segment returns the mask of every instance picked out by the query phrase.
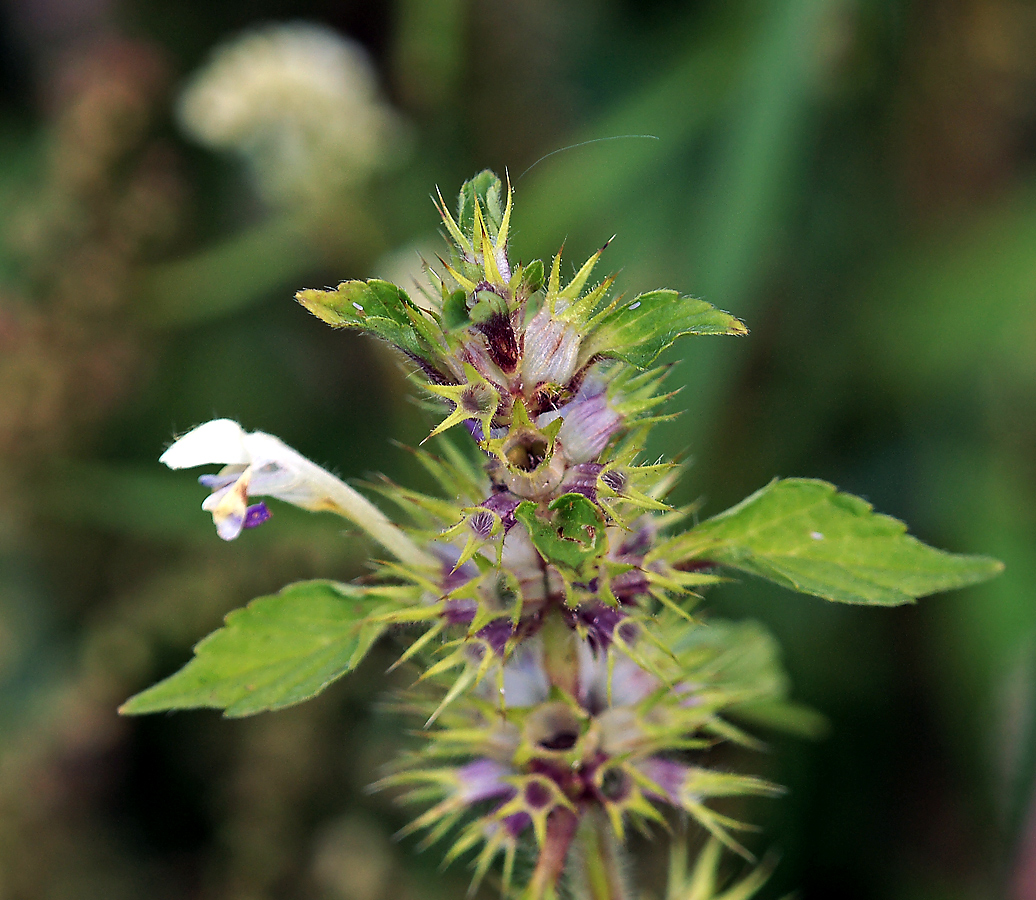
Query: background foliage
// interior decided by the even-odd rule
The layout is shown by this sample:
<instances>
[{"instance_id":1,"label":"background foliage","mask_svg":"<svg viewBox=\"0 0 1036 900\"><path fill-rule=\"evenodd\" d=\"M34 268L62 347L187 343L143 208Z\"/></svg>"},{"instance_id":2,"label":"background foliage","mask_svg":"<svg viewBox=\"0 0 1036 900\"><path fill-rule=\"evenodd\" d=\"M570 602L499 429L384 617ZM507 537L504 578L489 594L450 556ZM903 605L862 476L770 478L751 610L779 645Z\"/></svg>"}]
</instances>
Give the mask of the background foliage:
<instances>
[{"instance_id":1,"label":"background foliage","mask_svg":"<svg viewBox=\"0 0 1036 900\"><path fill-rule=\"evenodd\" d=\"M459 896L467 881L460 865L437 877L434 856L389 839L405 819L386 797L363 794L400 738L399 723L370 705L391 686L388 645L314 703L234 723L205 712L120 721L113 711L125 697L178 666L226 611L297 578L361 576L368 547L331 520L277 507L276 522L229 545L216 540L192 478L159 470L157 456L175 433L220 414L271 433L353 480L383 471L402 484L423 484L409 454L389 441L417 444L432 422L412 401L397 361L371 341L328 329L290 300L296 288L414 270L415 250L441 250L429 194L437 183L449 198L463 179L485 166L509 170L516 187L515 251L523 259L550 254L565 240L567 259L583 259L617 232L604 260L627 292L669 284L738 314L753 330L748 340L688 343L670 378L687 413L662 428L651 452L692 458L685 489L715 514L779 475L827 478L904 521L929 544L1003 558L1008 571L989 585L893 611L842 607L750 582L713 591L709 603L728 616L761 618L781 637L798 696L828 714L832 732L823 742L775 741L765 773L792 790L759 810L783 856L769 895L800 889L803 898L968 898L1036 896L1036 821L1030 809L1036 765L1036 471L1033 454L1036 401L1036 10L1024 0L741 0L721 2L402 0L386 3L9 0L0 17L0 898L426 898ZM190 139L172 112L185 82L217 44L252 26L301 19L324 24L366 47L394 122L377 161L345 184L321 182L292 194L247 152L217 152ZM607 140L537 159L571 143L630 134L655 136Z\"/></svg>"}]
</instances>

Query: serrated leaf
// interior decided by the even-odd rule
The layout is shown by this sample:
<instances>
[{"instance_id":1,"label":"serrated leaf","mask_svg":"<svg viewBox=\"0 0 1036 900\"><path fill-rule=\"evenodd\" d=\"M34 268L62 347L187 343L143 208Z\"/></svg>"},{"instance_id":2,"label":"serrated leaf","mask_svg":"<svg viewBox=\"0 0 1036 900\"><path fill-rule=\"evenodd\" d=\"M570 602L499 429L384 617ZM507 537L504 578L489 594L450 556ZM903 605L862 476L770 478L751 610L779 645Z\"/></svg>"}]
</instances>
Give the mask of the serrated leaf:
<instances>
[{"instance_id":1,"label":"serrated leaf","mask_svg":"<svg viewBox=\"0 0 1036 900\"><path fill-rule=\"evenodd\" d=\"M690 334L747 334L747 329L736 317L715 308L704 300L681 296L673 290L657 290L637 296L632 302L607 308L591 325L593 332L584 344L582 354L588 359L596 354L622 359L639 368L647 367L680 336Z\"/></svg>"},{"instance_id":2,"label":"serrated leaf","mask_svg":"<svg viewBox=\"0 0 1036 900\"><path fill-rule=\"evenodd\" d=\"M525 500L515 509L515 516L527 529L534 545L545 559L577 571L588 561L603 555L607 549L607 539L605 525L593 503L582 494L570 493L559 497L550 503L548 508L553 514L549 522L536 515L536 504Z\"/></svg>"},{"instance_id":3,"label":"serrated leaf","mask_svg":"<svg viewBox=\"0 0 1036 900\"><path fill-rule=\"evenodd\" d=\"M859 497L839 492L833 485L819 480L791 479L774 481L729 510L705 522L670 543L662 554L671 560L702 559L753 574L798 591L845 603L899 605L929 594L970 585L991 578L1003 569L1001 562L988 557L953 554L930 547L906 533L906 525L895 518L875 513L871 505Z\"/></svg>"},{"instance_id":4,"label":"serrated leaf","mask_svg":"<svg viewBox=\"0 0 1036 900\"><path fill-rule=\"evenodd\" d=\"M255 599L245 607L231 612L226 618L224 627L206 637L195 648L195 657L178 672L131 698L119 709L123 715L205 707L223 709L227 717L238 717L283 708L313 697L338 678L355 668L386 626L372 620L372 599L355 588L329 581L309 581L288 585L278 594Z\"/></svg>"},{"instance_id":5,"label":"serrated leaf","mask_svg":"<svg viewBox=\"0 0 1036 900\"><path fill-rule=\"evenodd\" d=\"M305 289L297 292L296 299L310 312L333 327L358 328L386 340L412 356L433 362L436 355L431 349L427 337L420 334L421 328L415 324L414 316L419 315L403 290L389 282L374 279L367 281L345 281L332 290Z\"/></svg>"}]
</instances>

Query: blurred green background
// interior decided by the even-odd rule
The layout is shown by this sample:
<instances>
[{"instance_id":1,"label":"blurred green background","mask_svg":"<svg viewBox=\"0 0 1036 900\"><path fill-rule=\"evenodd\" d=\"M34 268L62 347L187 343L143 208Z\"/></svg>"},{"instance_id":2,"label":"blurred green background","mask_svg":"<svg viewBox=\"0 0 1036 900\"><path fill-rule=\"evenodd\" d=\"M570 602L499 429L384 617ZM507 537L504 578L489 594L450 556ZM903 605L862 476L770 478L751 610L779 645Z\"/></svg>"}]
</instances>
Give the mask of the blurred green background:
<instances>
[{"instance_id":1,"label":"blurred green background","mask_svg":"<svg viewBox=\"0 0 1036 900\"><path fill-rule=\"evenodd\" d=\"M438 875L436 854L390 838L406 817L388 798L363 792L401 740L402 725L370 703L392 688L390 644L312 704L233 723L206 712L120 721L117 703L175 667L228 610L296 578L361 576L369 547L332 520L276 507L274 522L227 545L216 539L191 475L161 470L156 458L175 434L217 415L272 433L351 480L382 472L403 483L425 485L407 451L431 426L387 349L323 326L292 302L293 290L378 274L410 283L419 256L442 250L430 193L453 197L461 181L485 166L509 171L516 190L513 253L525 260L564 248L575 264L617 232L604 260L627 292L674 286L742 316L753 331L748 340L694 339L679 345L671 380L684 415L660 428L649 451L692 460L679 500L702 497L714 514L778 475L826 477L908 522L916 535L943 548L1000 556L1007 572L989 585L895 610L843 608L751 583L722 586L708 600L722 614L763 619L781 636L798 696L830 717L831 735L815 743L778 739L751 764L790 787L788 797L759 806L758 848L776 844L783 856L766 897L935 899L1036 897L1036 266L1036 6L1029 0L432 0L279 2L275 0L8 0L0 9L0 900L54 898L372 899L461 897L467 878L460 864ZM634 864L655 885L647 857Z\"/></svg>"}]
</instances>

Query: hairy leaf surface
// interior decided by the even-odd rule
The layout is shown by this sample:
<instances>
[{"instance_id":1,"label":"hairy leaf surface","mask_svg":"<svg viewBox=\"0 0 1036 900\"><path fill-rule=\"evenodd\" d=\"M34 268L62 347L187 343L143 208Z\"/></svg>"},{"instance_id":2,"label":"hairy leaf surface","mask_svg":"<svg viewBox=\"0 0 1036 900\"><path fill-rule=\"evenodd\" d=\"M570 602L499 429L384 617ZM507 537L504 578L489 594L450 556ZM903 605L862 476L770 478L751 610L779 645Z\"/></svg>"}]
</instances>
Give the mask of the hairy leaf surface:
<instances>
[{"instance_id":1,"label":"hairy leaf surface","mask_svg":"<svg viewBox=\"0 0 1036 900\"><path fill-rule=\"evenodd\" d=\"M343 282L332 290L305 289L297 292L296 299L310 312L333 327L357 328L384 339L413 356L431 361L435 359L430 324L423 320L404 291L389 282L373 279L366 282L356 280Z\"/></svg>"},{"instance_id":2,"label":"hairy leaf surface","mask_svg":"<svg viewBox=\"0 0 1036 900\"><path fill-rule=\"evenodd\" d=\"M195 656L183 669L127 701L119 710L124 714L138 714L169 710L206 707L223 709L227 717L239 717L290 706L316 695L335 680L356 667L385 627L371 619L373 601L358 589L331 581L308 581L289 585L276 595L261 597L227 615L224 627L206 637L195 648Z\"/></svg>"},{"instance_id":3,"label":"hairy leaf surface","mask_svg":"<svg viewBox=\"0 0 1036 900\"><path fill-rule=\"evenodd\" d=\"M607 549L607 540L604 525L594 505L582 494L570 493L558 497L548 505L553 514L552 521L547 522L537 516L535 504L529 501L521 502L515 511L515 516L528 530L534 545L544 558L578 572L583 564L604 554Z\"/></svg>"},{"instance_id":4,"label":"hairy leaf surface","mask_svg":"<svg viewBox=\"0 0 1036 900\"><path fill-rule=\"evenodd\" d=\"M648 366L680 336L690 334L747 334L747 329L740 320L720 310L703 300L681 296L674 290L656 290L636 297L632 302L608 308L591 325L594 331L582 350L587 359L595 355L603 355L621 359L640 368Z\"/></svg>"},{"instance_id":5,"label":"hairy leaf surface","mask_svg":"<svg viewBox=\"0 0 1036 900\"><path fill-rule=\"evenodd\" d=\"M751 573L795 590L846 603L899 605L929 594L973 584L999 573L1003 564L989 557L953 554L930 547L906 533L906 525L895 518L875 513L871 505L858 497L838 492L833 485L819 480L789 479L774 481L734 507L705 522L662 547L659 554L673 563L698 559Z\"/></svg>"}]
</instances>

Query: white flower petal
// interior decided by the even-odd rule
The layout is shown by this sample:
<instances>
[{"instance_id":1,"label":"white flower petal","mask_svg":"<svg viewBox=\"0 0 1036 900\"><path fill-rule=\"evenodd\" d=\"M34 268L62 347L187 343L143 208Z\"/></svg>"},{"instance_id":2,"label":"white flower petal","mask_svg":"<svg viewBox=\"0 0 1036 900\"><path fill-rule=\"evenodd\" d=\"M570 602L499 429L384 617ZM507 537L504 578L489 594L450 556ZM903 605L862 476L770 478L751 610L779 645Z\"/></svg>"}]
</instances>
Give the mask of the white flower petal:
<instances>
[{"instance_id":1,"label":"white flower petal","mask_svg":"<svg viewBox=\"0 0 1036 900\"><path fill-rule=\"evenodd\" d=\"M571 325L555 318L545 304L528 325L524 334L524 356L522 362L522 376L525 387L530 390L543 383L566 385L575 373L581 338L578 330Z\"/></svg>"},{"instance_id":2,"label":"white flower petal","mask_svg":"<svg viewBox=\"0 0 1036 900\"><path fill-rule=\"evenodd\" d=\"M246 435L240 424L228 419L216 419L200 425L177 440L162 454L159 460L173 470L208 464L240 465L250 463L250 457L245 442Z\"/></svg>"},{"instance_id":3,"label":"white flower petal","mask_svg":"<svg viewBox=\"0 0 1036 900\"><path fill-rule=\"evenodd\" d=\"M218 490L209 496L202 505L203 510L210 511L219 536L227 541L237 538L242 531L247 513L249 486L251 470L247 468L234 483Z\"/></svg>"},{"instance_id":4,"label":"white flower petal","mask_svg":"<svg viewBox=\"0 0 1036 900\"><path fill-rule=\"evenodd\" d=\"M509 708L528 708L546 700L550 694L550 682L544 669L542 646L537 638L523 645L504 666L503 675L504 697Z\"/></svg>"},{"instance_id":5,"label":"white flower petal","mask_svg":"<svg viewBox=\"0 0 1036 900\"><path fill-rule=\"evenodd\" d=\"M174 469L217 463L225 465L219 476L233 475L233 467L241 466L240 476L231 484L225 484L220 477L206 477L203 482L217 488L202 506L212 513L220 536L228 541L237 536L247 519L247 501L249 496L268 496L314 511L332 511L356 524L403 562L422 568L438 568L438 560L418 546L367 499L329 472L307 459L274 436L261 432L245 433L238 423L227 419L217 419L201 425L179 439L160 457L160 461Z\"/></svg>"},{"instance_id":6,"label":"white flower petal","mask_svg":"<svg viewBox=\"0 0 1036 900\"><path fill-rule=\"evenodd\" d=\"M274 436L258 431L245 435L245 445L250 457L252 478L249 494L253 496L269 496L314 511L333 509L337 506L335 498L341 489L341 482L329 472L306 458Z\"/></svg>"}]
</instances>

